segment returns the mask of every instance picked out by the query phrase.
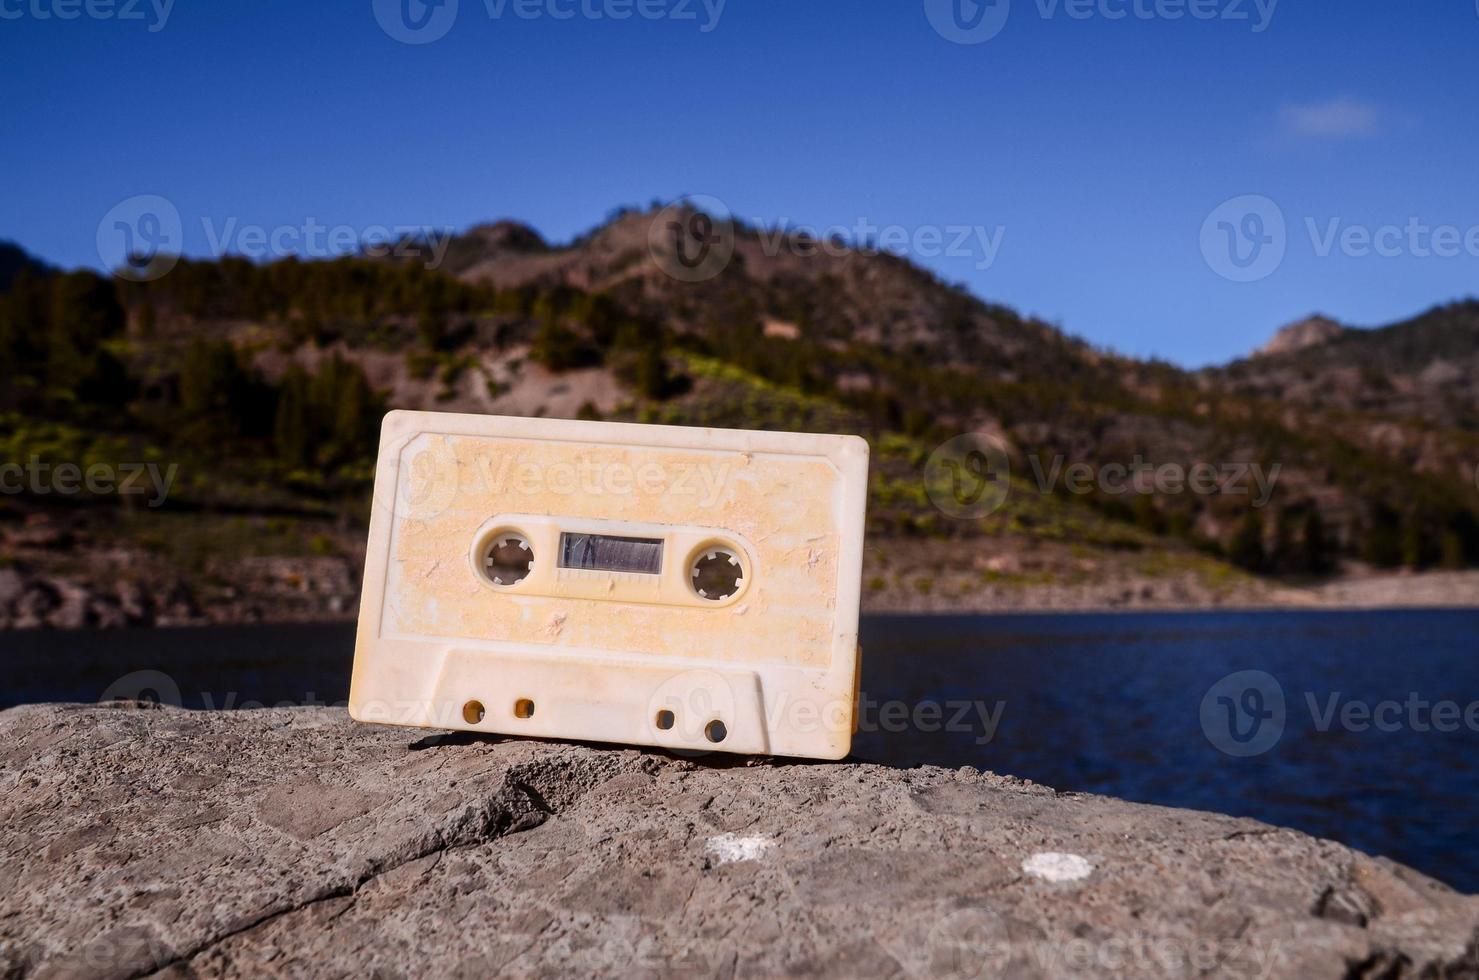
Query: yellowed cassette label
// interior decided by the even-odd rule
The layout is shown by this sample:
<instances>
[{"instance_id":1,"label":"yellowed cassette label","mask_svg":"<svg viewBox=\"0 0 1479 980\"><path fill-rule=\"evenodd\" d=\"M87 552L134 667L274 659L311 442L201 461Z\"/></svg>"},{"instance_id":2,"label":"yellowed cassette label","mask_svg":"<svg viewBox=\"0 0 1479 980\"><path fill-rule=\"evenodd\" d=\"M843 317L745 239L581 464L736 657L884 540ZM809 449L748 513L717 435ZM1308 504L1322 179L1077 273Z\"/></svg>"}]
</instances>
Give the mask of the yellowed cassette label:
<instances>
[{"instance_id":1,"label":"yellowed cassette label","mask_svg":"<svg viewBox=\"0 0 1479 980\"><path fill-rule=\"evenodd\" d=\"M867 467L867 444L855 437L424 413L393 412L382 431L350 709L360 720L703 749L839 758L849 749L858 666L857 625Z\"/></svg>"}]
</instances>

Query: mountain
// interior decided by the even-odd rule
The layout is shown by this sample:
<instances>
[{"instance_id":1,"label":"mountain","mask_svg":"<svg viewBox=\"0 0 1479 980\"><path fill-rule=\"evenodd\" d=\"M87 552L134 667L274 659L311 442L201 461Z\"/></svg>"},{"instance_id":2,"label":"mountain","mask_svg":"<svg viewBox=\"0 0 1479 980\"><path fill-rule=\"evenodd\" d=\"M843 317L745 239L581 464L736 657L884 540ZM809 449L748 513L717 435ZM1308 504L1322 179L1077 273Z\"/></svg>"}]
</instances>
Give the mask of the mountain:
<instances>
[{"instance_id":1,"label":"mountain","mask_svg":"<svg viewBox=\"0 0 1479 980\"><path fill-rule=\"evenodd\" d=\"M1274 343L1293 329L1292 337L1304 337L1309 343L1291 342L1282 349L1264 352L1207 374L1221 387L1237 393L1278 400L1345 420L1395 427L1412 432L1436 432L1468 451L1471 436L1479 430L1479 301L1467 300L1433 308L1411 319L1377 329L1327 328L1330 321L1312 320L1281 331Z\"/></svg>"},{"instance_id":2,"label":"mountain","mask_svg":"<svg viewBox=\"0 0 1479 980\"><path fill-rule=\"evenodd\" d=\"M25 269L36 275L48 275L55 270L45 262L32 256L19 246L12 242L0 240L0 293L9 290L16 277Z\"/></svg>"},{"instance_id":3,"label":"mountain","mask_svg":"<svg viewBox=\"0 0 1479 980\"><path fill-rule=\"evenodd\" d=\"M951 286L902 258L849 243L822 242L785 229L765 229L732 223L732 256L709 281L689 282L672 274L675 250L702 251L691 208L623 212L565 247L552 248L532 229L509 222L481 226L452 241L446 267L464 281L500 288L565 287L614 297L625 307L660 319L677 332L700 335L722 324L746 329L764 320L792 324L808 341L962 360L990 357L989 371L1005 378L1041 366L1039 359L1093 362L1087 347L1039 321L1025 320L1010 310L981 303L961 287ZM661 224L676 228L682 235L676 242L658 232L659 243L654 246L654 229Z\"/></svg>"},{"instance_id":4,"label":"mountain","mask_svg":"<svg viewBox=\"0 0 1479 980\"><path fill-rule=\"evenodd\" d=\"M51 622L60 609L92 609L63 586L99 578L85 554L125 554L148 604L107 585L97 621L312 616L352 609L379 415L388 407L863 433L874 445L866 584L870 603L896 608L1274 602L1275 590L1369 567L1458 568L1479 563L1479 508L1472 464L1479 459L1474 302L1454 304L1378 331L1309 320L1255 357L1199 372L1117 356L950 283L867 242L820 241L794 230L733 224L680 205L622 210L576 240L556 244L514 220L480 225L446 242L407 241L390 256L314 261L184 260L158 281L126 284L81 272L18 281L0 297L0 369L16 381L0 393L0 443L8 460L166 460L179 466L180 480L157 510L128 499L25 494L0 499L7 558L24 578L9 601L0 581L0 622ZM931 454L965 431L995 439L1012 476L1003 506L964 520L954 517Z\"/></svg>"},{"instance_id":5,"label":"mountain","mask_svg":"<svg viewBox=\"0 0 1479 980\"><path fill-rule=\"evenodd\" d=\"M537 246L491 248L458 269L463 280L506 288L571 288L605 294L731 363L849 404L881 428L917 429L921 437L979 429L999 434L1023 464L1061 458L1103 468L1138 457L1189 467L1199 462L1280 464L1280 483L1264 528L1265 552L1300 550L1279 536L1301 537L1310 511L1327 518L1325 532L1336 549L1387 564L1400 560L1386 525L1406 525L1407 551L1454 561L1454 534L1468 541L1475 431L1472 308L1462 303L1380 331L1357 331L1318 316L1286 328L1262 355L1224 368L1195 372L1117 357L998 305L987 304L899 258L857 247L825 247L775 229L734 227L733 258L713 279L695 285L667 273L661 251L651 248L653 228L664 223L680 233L669 249L699 250L688 211L625 212L567 246ZM1229 495L1190 500L1181 495L1107 495L1096 490L1080 497L1103 513L1224 549L1248 511ZM1266 566L1323 565L1319 556L1264 555ZM460 241L451 251L470 255L477 250Z\"/></svg>"},{"instance_id":6,"label":"mountain","mask_svg":"<svg viewBox=\"0 0 1479 980\"><path fill-rule=\"evenodd\" d=\"M1325 343L1343 334L1347 328L1333 320L1317 314L1308 318L1287 325L1279 330L1256 354L1266 356L1295 352Z\"/></svg>"}]
</instances>

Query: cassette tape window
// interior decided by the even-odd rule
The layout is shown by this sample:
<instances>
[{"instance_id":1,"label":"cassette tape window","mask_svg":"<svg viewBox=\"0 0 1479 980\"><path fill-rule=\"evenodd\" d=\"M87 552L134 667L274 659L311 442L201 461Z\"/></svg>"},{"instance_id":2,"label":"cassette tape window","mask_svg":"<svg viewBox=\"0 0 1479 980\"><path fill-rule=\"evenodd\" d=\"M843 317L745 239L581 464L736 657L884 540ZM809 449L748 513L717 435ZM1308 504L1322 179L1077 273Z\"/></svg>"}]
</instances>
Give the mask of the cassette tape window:
<instances>
[{"instance_id":1,"label":"cassette tape window","mask_svg":"<svg viewBox=\"0 0 1479 980\"><path fill-rule=\"evenodd\" d=\"M575 534L562 532L560 538L560 565L564 568L585 568L597 570L635 572L656 575L662 571L663 540L656 538L637 538L598 534Z\"/></svg>"}]
</instances>

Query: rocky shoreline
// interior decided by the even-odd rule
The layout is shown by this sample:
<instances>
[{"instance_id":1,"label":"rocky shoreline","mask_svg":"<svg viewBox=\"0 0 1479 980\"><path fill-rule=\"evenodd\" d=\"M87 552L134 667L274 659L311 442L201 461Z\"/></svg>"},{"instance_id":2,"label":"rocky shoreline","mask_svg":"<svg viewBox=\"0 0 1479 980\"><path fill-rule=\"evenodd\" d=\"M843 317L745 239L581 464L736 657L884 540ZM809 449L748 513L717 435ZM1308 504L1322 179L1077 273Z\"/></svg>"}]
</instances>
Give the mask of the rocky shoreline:
<instances>
[{"instance_id":1,"label":"rocky shoreline","mask_svg":"<svg viewBox=\"0 0 1479 980\"><path fill-rule=\"evenodd\" d=\"M207 520L170 545L162 539L149 548L123 536L108 536L90 514L34 515L14 527L0 527L0 629L95 629L283 623L344 623L356 619L364 554L364 531L355 525L323 520L281 527L254 520ZM1065 612L1296 609L1479 608L1479 571L1388 572L1347 561L1338 575L1308 582L1257 577L1183 549L1126 553L1087 551L1058 543L1002 538L966 545L954 540L870 538L865 549L862 598L864 612Z\"/></svg>"},{"instance_id":2,"label":"rocky shoreline","mask_svg":"<svg viewBox=\"0 0 1479 980\"><path fill-rule=\"evenodd\" d=\"M1306 584L1292 585L1253 579L1222 589L1211 589L1191 575L1167 578L1125 577L1098 582L997 587L989 586L965 595L922 594L905 589L891 589L864 598L866 612L960 612L964 613L1178 611L1346 610L1479 608L1479 571L1407 573L1357 574Z\"/></svg>"},{"instance_id":3,"label":"rocky shoreline","mask_svg":"<svg viewBox=\"0 0 1479 980\"><path fill-rule=\"evenodd\" d=\"M343 558L267 558L242 559L232 564L228 575L209 575L204 583L176 575L142 575L130 578L119 577L110 583L92 582L58 571L16 567L0 568L0 629L96 629L306 622L349 622L356 617L358 600L358 570ZM129 557L118 556L117 567L129 567Z\"/></svg>"},{"instance_id":4,"label":"rocky shoreline","mask_svg":"<svg viewBox=\"0 0 1479 980\"><path fill-rule=\"evenodd\" d=\"M682 759L657 752L361 726L333 708L196 713L127 703L110 706L35 705L0 712L0 835L9 883L0 893L0 977L192 977L336 975L901 976L1168 976L1339 977L1473 976L1479 968L1479 901L1387 860L1254 821L1068 793L971 769L908 769L712 756Z\"/></svg>"},{"instance_id":5,"label":"rocky shoreline","mask_svg":"<svg viewBox=\"0 0 1479 980\"><path fill-rule=\"evenodd\" d=\"M181 578L121 580L112 585L86 583L68 575L10 567L0 568L0 629L97 629L273 623L353 622L358 610L358 573L342 558L262 558L237 562L232 585L200 588ZM1218 591L1208 589L1190 577L1150 579L1133 578L1073 584L985 585L970 593L923 592L905 587L889 587L865 593L862 609L869 613L919 612L982 613L1310 609L1471 608L1479 606L1479 572L1434 572L1417 574L1352 576L1303 587L1254 584Z\"/></svg>"}]
</instances>

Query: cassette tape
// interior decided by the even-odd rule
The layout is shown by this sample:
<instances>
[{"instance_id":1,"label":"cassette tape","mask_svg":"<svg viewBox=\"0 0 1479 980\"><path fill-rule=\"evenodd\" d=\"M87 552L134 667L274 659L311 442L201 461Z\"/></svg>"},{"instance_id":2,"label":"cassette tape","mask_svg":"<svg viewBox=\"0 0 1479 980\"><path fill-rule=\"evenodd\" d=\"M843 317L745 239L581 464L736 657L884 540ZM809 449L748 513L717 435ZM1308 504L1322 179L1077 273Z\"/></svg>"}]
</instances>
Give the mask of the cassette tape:
<instances>
[{"instance_id":1,"label":"cassette tape","mask_svg":"<svg viewBox=\"0 0 1479 980\"><path fill-rule=\"evenodd\" d=\"M352 717L368 722L711 751L837 759L847 755L855 725L859 673L858 616L868 464L868 444L859 437L397 411L387 415L382 428L350 699Z\"/></svg>"}]
</instances>

